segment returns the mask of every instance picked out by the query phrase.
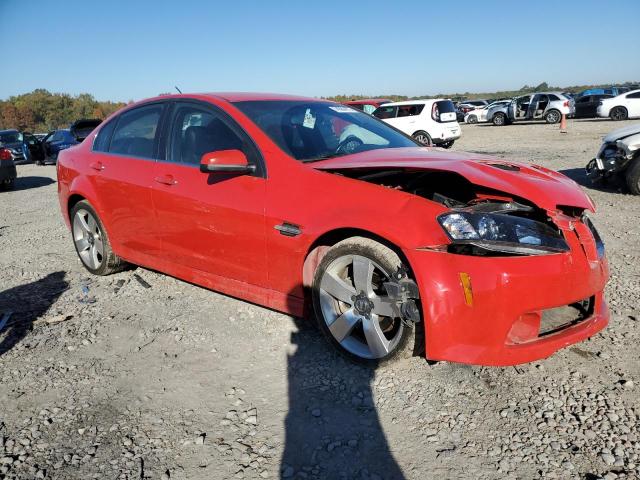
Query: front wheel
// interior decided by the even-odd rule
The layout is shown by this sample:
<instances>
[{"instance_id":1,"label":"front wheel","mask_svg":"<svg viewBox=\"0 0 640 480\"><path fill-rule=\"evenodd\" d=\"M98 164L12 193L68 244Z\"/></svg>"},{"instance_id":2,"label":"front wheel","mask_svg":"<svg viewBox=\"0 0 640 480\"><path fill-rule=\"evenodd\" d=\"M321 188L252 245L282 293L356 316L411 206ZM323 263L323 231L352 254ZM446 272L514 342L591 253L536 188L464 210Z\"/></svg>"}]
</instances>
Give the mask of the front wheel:
<instances>
[{"instance_id":1,"label":"front wheel","mask_svg":"<svg viewBox=\"0 0 640 480\"><path fill-rule=\"evenodd\" d=\"M631 193L636 195L640 195L640 156L637 156L630 164L626 171L625 177L627 185Z\"/></svg>"},{"instance_id":2,"label":"front wheel","mask_svg":"<svg viewBox=\"0 0 640 480\"><path fill-rule=\"evenodd\" d=\"M77 253L84 267L90 272L96 275L108 275L120 271L125 267L126 263L112 251L107 234L97 214L88 201L82 200L71 209L70 216L72 224L72 236Z\"/></svg>"},{"instance_id":3,"label":"front wheel","mask_svg":"<svg viewBox=\"0 0 640 480\"><path fill-rule=\"evenodd\" d=\"M493 118L492 121L493 125L497 126L501 126L505 125L506 121L506 117L504 113L496 113Z\"/></svg>"},{"instance_id":4,"label":"front wheel","mask_svg":"<svg viewBox=\"0 0 640 480\"><path fill-rule=\"evenodd\" d=\"M424 344L422 323L417 323L411 328L405 325L394 313L384 286L402 264L399 256L387 247L373 240L361 237L354 237L335 244L324 256L315 273L312 292L314 310L319 328L331 344L342 354L355 362L375 366L398 356L408 357L422 352Z\"/></svg>"},{"instance_id":5,"label":"front wheel","mask_svg":"<svg viewBox=\"0 0 640 480\"><path fill-rule=\"evenodd\" d=\"M615 121L620 121L625 120L628 118L628 114L627 110L623 107L615 107L611 110L610 114L610 118Z\"/></svg>"},{"instance_id":6,"label":"front wheel","mask_svg":"<svg viewBox=\"0 0 640 480\"><path fill-rule=\"evenodd\" d=\"M469 115L466 120L466 123L471 124L479 123L478 122L478 120L476 116L474 115Z\"/></svg>"},{"instance_id":7,"label":"front wheel","mask_svg":"<svg viewBox=\"0 0 640 480\"><path fill-rule=\"evenodd\" d=\"M561 118L561 113L557 110L550 110L549 112L545 114L545 121L549 124L554 124L560 122Z\"/></svg>"},{"instance_id":8,"label":"front wheel","mask_svg":"<svg viewBox=\"0 0 640 480\"><path fill-rule=\"evenodd\" d=\"M419 143L424 146L432 146L433 142L431 137L427 132L423 131L418 131L413 134L413 139L417 141Z\"/></svg>"}]
</instances>

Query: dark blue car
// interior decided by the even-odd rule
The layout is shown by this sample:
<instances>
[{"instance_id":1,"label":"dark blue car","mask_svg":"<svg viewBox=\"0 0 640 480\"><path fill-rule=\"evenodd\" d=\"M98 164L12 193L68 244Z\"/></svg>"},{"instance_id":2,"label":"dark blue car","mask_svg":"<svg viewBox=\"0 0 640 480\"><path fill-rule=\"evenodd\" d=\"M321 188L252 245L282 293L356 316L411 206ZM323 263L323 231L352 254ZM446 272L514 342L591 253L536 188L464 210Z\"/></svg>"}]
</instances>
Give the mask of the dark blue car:
<instances>
[{"instance_id":1,"label":"dark blue car","mask_svg":"<svg viewBox=\"0 0 640 480\"><path fill-rule=\"evenodd\" d=\"M61 130L56 130L51 132L43 139L42 144L44 152L44 156L43 163L54 163L57 161L57 157L60 151L68 148L78 143L69 129L63 129Z\"/></svg>"},{"instance_id":2,"label":"dark blue car","mask_svg":"<svg viewBox=\"0 0 640 480\"><path fill-rule=\"evenodd\" d=\"M42 147L44 154L44 158L42 162L36 162L40 164L51 163L56 163L59 152L79 143L91 133L101 122L101 120L95 119L83 119L75 122L67 129L56 130L49 133L42 141Z\"/></svg>"}]
</instances>

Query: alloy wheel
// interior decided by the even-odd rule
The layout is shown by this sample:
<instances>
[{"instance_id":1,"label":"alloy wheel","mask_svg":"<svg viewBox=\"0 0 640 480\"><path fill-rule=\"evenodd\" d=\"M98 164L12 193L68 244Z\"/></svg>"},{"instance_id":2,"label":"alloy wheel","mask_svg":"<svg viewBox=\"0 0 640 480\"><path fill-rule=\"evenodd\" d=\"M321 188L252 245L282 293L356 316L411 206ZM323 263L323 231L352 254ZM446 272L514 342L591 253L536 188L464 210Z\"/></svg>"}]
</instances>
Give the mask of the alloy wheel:
<instances>
[{"instance_id":1,"label":"alloy wheel","mask_svg":"<svg viewBox=\"0 0 640 480\"><path fill-rule=\"evenodd\" d=\"M73 235L74 241L78 254L83 262L89 269L94 270L99 268L104 260L104 245L102 232L98 223L92 214L88 210L80 209L76 213L73 220Z\"/></svg>"},{"instance_id":2,"label":"alloy wheel","mask_svg":"<svg viewBox=\"0 0 640 480\"><path fill-rule=\"evenodd\" d=\"M330 263L321 280L319 292L322 316L332 336L349 353L365 359L381 359L394 350L402 338L404 326L399 318L395 317L390 299L386 294L383 284L391 277L379 264L364 256L356 255L344 255Z\"/></svg>"}]
</instances>

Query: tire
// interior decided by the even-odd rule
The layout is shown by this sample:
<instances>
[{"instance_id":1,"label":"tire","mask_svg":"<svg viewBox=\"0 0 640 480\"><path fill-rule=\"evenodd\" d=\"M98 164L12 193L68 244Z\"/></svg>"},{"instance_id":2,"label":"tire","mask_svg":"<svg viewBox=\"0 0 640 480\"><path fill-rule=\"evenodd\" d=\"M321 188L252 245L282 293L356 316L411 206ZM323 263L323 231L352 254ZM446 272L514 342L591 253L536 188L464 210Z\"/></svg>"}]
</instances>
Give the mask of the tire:
<instances>
[{"instance_id":1,"label":"tire","mask_svg":"<svg viewBox=\"0 0 640 480\"><path fill-rule=\"evenodd\" d=\"M628 118L628 112L626 108L624 107L618 106L613 108L610 112L610 118L615 121L620 121L627 120Z\"/></svg>"},{"instance_id":2,"label":"tire","mask_svg":"<svg viewBox=\"0 0 640 480\"><path fill-rule=\"evenodd\" d=\"M108 237L103 225L93 207L85 199L74 205L70 212L72 238L79 258L86 269L93 274L103 276L118 272L126 268L127 264L112 251Z\"/></svg>"},{"instance_id":3,"label":"tire","mask_svg":"<svg viewBox=\"0 0 640 480\"><path fill-rule=\"evenodd\" d=\"M399 318L375 313L386 311L382 302L376 305L375 299L387 296L382 283L402 265L401 261L397 254L387 247L373 240L362 237L352 237L336 244L327 251L315 272L312 290L313 305L318 327L329 342L344 356L357 363L375 367L396 358L406 358L422 353L424 349L424 329L422 321L417 323L411 328L404 325ZM358 309L358 303L362 309L362 302L371 299L364 307L369 309L369 316ZM367 276L352 280L356 268ZM361 291L357 292L359 286Z\"/></svg>"},{"instance_id":4,"label":"tire","mask_svg":"<svg viewBox=\"0 0 640 480\"><path fill-rule=\"evenodd\" d=\"M445 142L444 142L438 145L440 147L446 149L448 149L452 147L455 141L453 140Z\"/></svg>"},{"instance_id":5,"label":"tire","mask_svg":"<svg viewBox=\"0 0 640 480\"><path fill-rule=\"evenodd\" d=\"M427 132L423 131L416 131L412 136L412 138L422 145L425 146L433 146L433 142L431 137Z\"/></svg>"},{"instance_id":6,"label":"tire","mask_svg":"<svg viewBox=\"0 0 640 480\"><path fill-rule=\"evenodd\" d=\"M15 179L11 178L0 182L0 189L5 190L11 190L14 188L15 184Z\"/></svg>"},{"instance_id":7,"label":"tire","mask_svg":"<svg viewBox=\"0 0 640 480\"><path fill-rule=\"evenodd\" d=\"M474 115L469 115L471 116L467 117L466 123L471 124L479 123L478 122L478 120L476 116Z\"/></svg>"},{"instance_id":8,"label":"tire","mask_svg":"<svg viewBox=\"0 0 640 480\"><path fill-rule=\"evenodd\" d=\"M550 124L554 124L560 122L561 118L561 112L555 109L552 109L545 114L545 119L546 123Z\"/></svg>"},{"instance_id":9,"label":"tire","mask_svg":"<svg viewBox=\"0 0 640 480\"><path fill-rule=\"evenodd\" d=\"M627 186L630 192L636 195L640 195L640 156L636 156L627 169L625 174L625 178Z\"/></svg>"},{"instance_id":10,"label":"tire","mask_svg":"<svg viewBox=\"0 0 640 480\"><path fill-rule=\"evenodd\" d=\"M506 116L504 113L498 112L493 117L492 121L493 125L498 126L504 126L506 123Z\"/></svg>"}]
</instances>

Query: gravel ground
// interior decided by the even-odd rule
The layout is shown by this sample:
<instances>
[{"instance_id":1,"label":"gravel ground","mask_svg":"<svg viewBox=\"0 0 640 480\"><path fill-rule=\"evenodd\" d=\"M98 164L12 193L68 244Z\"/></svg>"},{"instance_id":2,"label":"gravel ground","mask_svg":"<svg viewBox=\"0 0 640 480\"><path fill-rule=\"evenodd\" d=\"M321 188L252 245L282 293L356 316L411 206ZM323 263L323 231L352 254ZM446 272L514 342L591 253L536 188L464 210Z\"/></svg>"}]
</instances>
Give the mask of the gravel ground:
<instances>
[{"instance_id":1,"label":"gravel ground","mask_svg":"<svg viewBox=\"0 0 640 480\"><path fill-rule=\"evenodd\" d=\"M640 292L640 198L621 193L613 186L601 191L587 186L581 169L596 152L603 134L624 124L605 121L570 121L568 134L560 134L556 125L524 124L502 127L463 125L463 137L453 148L488 153L515 160L532 161L564 172L583 184L600 208L595 219L607 245L612 275L606 294L612 310L611 326L595 337L543 361L511 368L484 368L445 363L430 364L417 357L372 371L352 365L334 354L310 323L209 291L139 267L108 277L92 277L81 267L58 210L54 167L20 166L15 192L0 192L0 313L13 312L0 336L0 479L28 478L89 479L165 479L289 478L293 479L544 478L640 478L640 338L638 331Z\"/></svg>"}]
</instances>

